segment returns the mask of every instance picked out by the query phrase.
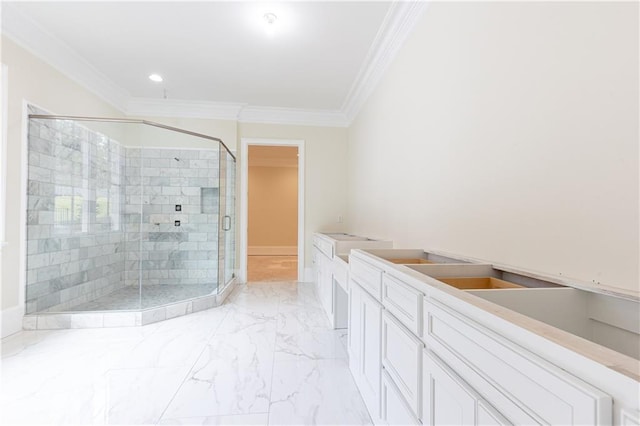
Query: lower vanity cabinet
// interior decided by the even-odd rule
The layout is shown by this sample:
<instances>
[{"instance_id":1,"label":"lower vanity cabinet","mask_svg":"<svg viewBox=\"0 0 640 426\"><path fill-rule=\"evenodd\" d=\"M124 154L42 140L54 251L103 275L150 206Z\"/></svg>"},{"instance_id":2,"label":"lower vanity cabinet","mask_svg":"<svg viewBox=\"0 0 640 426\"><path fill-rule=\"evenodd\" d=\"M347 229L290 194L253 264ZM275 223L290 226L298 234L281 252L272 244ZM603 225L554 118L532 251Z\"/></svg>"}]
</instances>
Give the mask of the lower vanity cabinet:
<instances>
[{"instance_id":1,"label":"lower vanity cabinet","mask_svg":"<svg viewBox=\"0 0 640 426\"><path fill-rule=\"evenodd\" d=\"M419 418L421 409L421 385L422 355L424 344L391 314L385 310L382 316L382 365L394 382L411 409L414 416Z\"/></svg>"},{"instance_id":2,"label":"lower vanity cabinet","mask_svg":"<svg viewBox=\"0 0 640 426\"><path fill-rule=\"evenodd\" d=\"M512 424L486 402L463 380L435 355L424 349L423 355L422 394L422 423L429 426L444 425L458 425L462 426L475 425L507 425Z\"/></svg>"},{"instance_id":3,"label":"lower vanity cabinet","mask_svg":"<svg viewBox=\"0 0 640 426\"><path fill-rule=\"evenodd\" d=\"M483 325L475 322L449 306L435 299L424 300L424 339L427 347L452 370L511 422L517 424L607 425L612 423L612 398L605 393L517 345Z\"/></svg>"},{"instance_id":4,"label":"lower vanity cabinet","mask_svg":"<svg viewBox=\"0 0 640 426\"><path fill-rule=\"evenodd\" d=\"M380 417L381 355L382 305L355 281L350 281L349 309L349 365L357 385L369 412L376 423Z\"/></svg>"},{"instance_id":5,"label":"lower vanity cabinet","mask_svg":"<svg viewBox=\"0 0 640 426\"><path fill-rule=\"evenodd\" d=\"M381 359L381 337L382 305L366 291L361 288L360 295L360 300L361 344L360 373L358 379L360 392L373 418L379 417L380 413Z\"/></svg>"},{"instance_id":6,"label":"lower vanity cabinet","mask_svg":"<svg viewBox=\"0 0 640 426\"><path fill-rule=\"evenodd\" d=\"M348 322L348 341L349 366L355 379L359 371L360 360L361 354L361 327L360 304L360 292L363 291L358 285L351 281L349 285L349 299Z\"/></svg>"},{"instance_id":7,"label":"lower vanity cabinet","mask_svg":"<svg viewBox=\"0 0 640 426\"><path fill-rule=\"evenodd\" d=\"M328 258L320 252L318 255L319 271L317 286L318 296L322 306L327 314L330 320L333 318L333 283L332 264L332 260Z\"/></svg>"},{"instance_id":8,"label":"lower vanity cabinet","mask_svg":"<svg viewBox=\"0 0 640 426\"><path fill-rule=\"evenodd\" d=\"M387 372L383 370L382 375L381 400L381 419L383 423L390 425L420 425L420 423L407 403L399 390Z\"/></svg>"}]
</instances>

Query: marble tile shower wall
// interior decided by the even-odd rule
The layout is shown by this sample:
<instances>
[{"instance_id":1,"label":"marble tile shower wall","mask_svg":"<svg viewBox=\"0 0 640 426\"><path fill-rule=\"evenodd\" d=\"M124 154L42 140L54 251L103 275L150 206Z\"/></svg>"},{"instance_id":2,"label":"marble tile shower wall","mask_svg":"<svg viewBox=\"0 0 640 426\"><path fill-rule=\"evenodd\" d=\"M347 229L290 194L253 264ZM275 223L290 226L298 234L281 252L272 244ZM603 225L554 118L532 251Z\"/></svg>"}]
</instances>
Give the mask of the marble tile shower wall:
<instances>
[{"instance_id":1,"label":"marble tile shower wall","mask_svg":"<svg viewBox=\"0 0 640 426\"><path fill-rule=\"evenodd\" d=\"M124 174L125 152L119 143L74 122L59 120L41 120L31 119L29 128L27 238L27 265L26 312L60 310L92 300L124 286L124 267L123 232L121 228L121 208L123 201L121 178Z\"/></svg>"},{"instance_id":2,"label":"marble tile shower wall","mask_svg":"<svg viewBox=\"0 0 640 426\"><path fill-rule=\"evenodd\" d=\"M219 150L126 148L126 182L124 215L126 239L126 285L138 285L140 279L143 286L180 284L210 286L212 291L217 288L218 259L219 167ZM144 286L141 294L144 299Z\"/></svg>"}]
</instances>

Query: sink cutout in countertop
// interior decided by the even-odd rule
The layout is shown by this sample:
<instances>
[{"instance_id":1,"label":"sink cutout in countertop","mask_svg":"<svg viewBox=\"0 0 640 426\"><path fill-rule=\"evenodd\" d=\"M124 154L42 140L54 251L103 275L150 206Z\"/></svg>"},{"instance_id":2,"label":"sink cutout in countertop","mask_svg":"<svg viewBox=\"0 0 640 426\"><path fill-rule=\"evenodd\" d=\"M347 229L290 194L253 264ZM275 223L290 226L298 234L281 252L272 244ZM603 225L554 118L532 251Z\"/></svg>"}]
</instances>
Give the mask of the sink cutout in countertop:
<instances>
[{"instance_id":1,"label":"sink cutout in countertop","mask_svg":"<svg viewBox=\"0 0 640 426\"><path fill-rule=\"evenodd\" d=\"M521 289L526 287L493 277L448 277L446 278L435 278L438 280L458 289L465 290L474 290L507 289L513 288L514 289Z\"/></svg>"},{"instance_id":2,"label":"sink cutout in countertop","mask_svg":"<svg viewBox=\"0 0 640 426\"><path fill-rule=\"evenodd\" d=\"M438 263L433 261L432 261L421 258L389 258L385 260L392 262L390 263L407 265L414 264L431 264Z\"/></svg>"}]
</instances>

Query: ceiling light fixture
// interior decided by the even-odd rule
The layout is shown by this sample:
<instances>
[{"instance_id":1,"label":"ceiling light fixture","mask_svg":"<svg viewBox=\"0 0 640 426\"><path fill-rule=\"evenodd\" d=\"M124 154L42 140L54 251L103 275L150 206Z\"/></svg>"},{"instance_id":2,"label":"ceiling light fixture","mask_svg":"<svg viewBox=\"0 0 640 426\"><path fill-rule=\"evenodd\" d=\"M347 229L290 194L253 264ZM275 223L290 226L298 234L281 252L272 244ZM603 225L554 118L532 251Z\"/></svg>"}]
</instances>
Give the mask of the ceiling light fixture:
<instances>
[{"instance_id":1,"label":"ceiling light fixture","mask_svg":"<svg viewBox=\"0 0 640 426\"><path fill-rule=\"evenodd\" d=\"M163 81L163 77L158 74L152 74L148 77L151 81L159 83Z\"/></svg>"},{"instance_id":2,"label":"ceiling light fixture","mask_svg":"<svg viewBox=\"0 0 640 426\"><path fill-rule=\"evenodd\" d=\"M275 24L278 18L274 13L268 12L270 13L265 13L263 16L263 18L268 25L270 26Z\"/></svg>"}]
</instances>

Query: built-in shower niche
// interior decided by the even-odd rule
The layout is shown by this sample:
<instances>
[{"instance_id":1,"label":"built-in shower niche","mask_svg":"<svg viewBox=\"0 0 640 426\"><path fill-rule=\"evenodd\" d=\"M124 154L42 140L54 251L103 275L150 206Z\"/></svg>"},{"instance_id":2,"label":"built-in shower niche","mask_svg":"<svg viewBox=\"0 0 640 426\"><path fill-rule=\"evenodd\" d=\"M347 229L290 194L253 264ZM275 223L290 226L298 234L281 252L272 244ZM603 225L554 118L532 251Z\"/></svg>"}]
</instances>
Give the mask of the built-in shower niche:
<instances>
[{"instance_id":1,"label":"built-in shower niche","mask_svg":"<svg viewBox=\"0 0 640 426\"><path fill-rule=\"evenodd\" d=\"M200 189L201 199L201 213L206 214L218 214L219 204L219 188L208 187L204 187Z\"/></svg>"},{"instance_id":2,"label":"built-in shower niche","mask_svg":"<svg viewBox=\"0 0 640 426\"><path fill-rule=\"evenodd\" d=\"M228 152L220 159L221 144L196 135L170 130L134 120L102 121L44 116L32 107L29 128L27 238L27 271L25 328L52 328L139 325L215 306L228 294L232 280L221 282L227 263L221 257L220 245L232 234L222 235L218 223L220 215L219 189L221 164L236 162ZM149 148L154 143L182 148Z\"/></svg>"}]
</instances>

